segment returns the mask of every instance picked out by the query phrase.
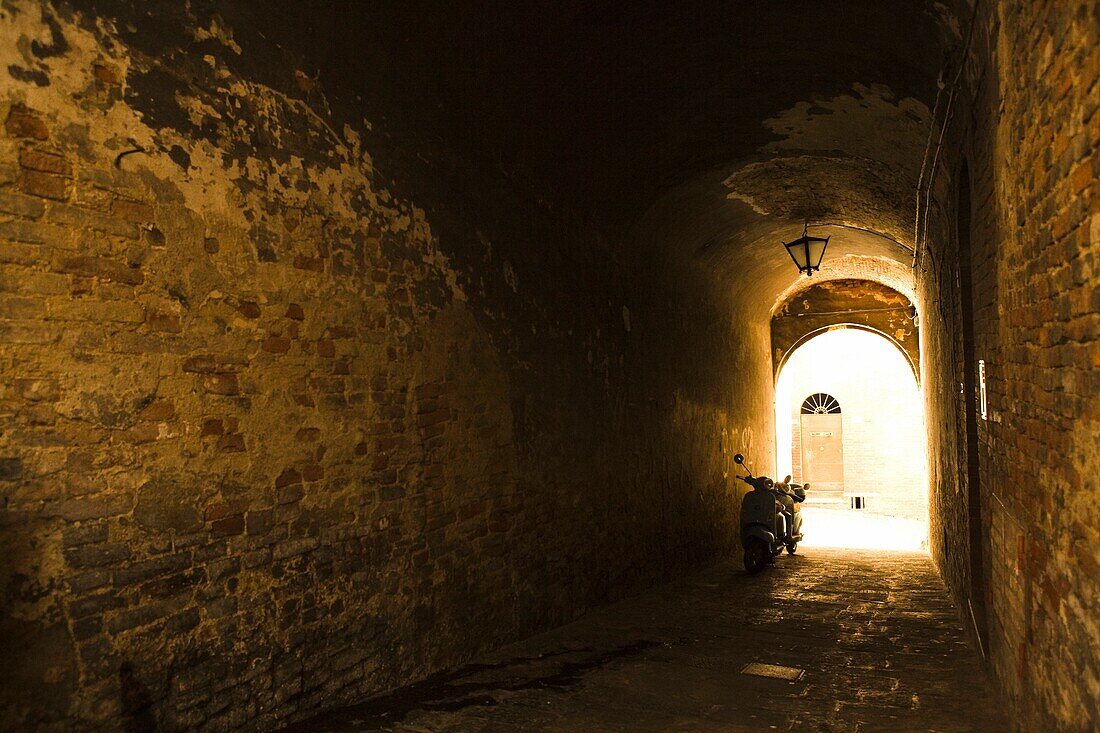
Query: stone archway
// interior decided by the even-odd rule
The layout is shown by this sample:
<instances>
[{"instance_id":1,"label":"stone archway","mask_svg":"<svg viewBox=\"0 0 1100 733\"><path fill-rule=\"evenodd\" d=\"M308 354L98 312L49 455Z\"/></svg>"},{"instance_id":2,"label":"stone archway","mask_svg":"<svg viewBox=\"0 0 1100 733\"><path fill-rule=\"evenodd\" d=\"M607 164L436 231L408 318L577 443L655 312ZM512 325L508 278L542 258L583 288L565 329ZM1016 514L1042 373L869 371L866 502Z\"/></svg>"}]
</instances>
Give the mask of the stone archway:
<instances>
[{"instance_id":1,"label":"stone archway","mask_svg":"<svg viewBox=\"0 0 1100 733\"><path fill-rule=\"evenodd\" d=\"M846 546L915 549L927 545L928 490L925 427L922 392L901 349L872 329L829 328L795 349L783 366L776 388L775 410L777 475L791 474L796 482L812 483L805 508L816 515L813 535L807 534L808 544L842 542Z\"/></svg>"},{"instance_id":2,"label":"stone archway","mask_svg":"<svg viewBox=\"0 0 1100 733\"><path fill-rule=\"evenodd\" d=\"M882 336L899 349L909 364L918 383L920 379L919 330L916 308L907 296L888 286L870 280L842 279L816 283L794 293L778 307L771 320L773 375L776 379L785 362L798 347L817 335L834 328L853 328L869 331Z\"/></svg>"},{"instance_id":3,"label":"stone archway","mask_svg":"<svg viewBox=\"0 0 1100 733\"><path fill-rule=\"evenodd\" d=\"M919 355L914 355L916 344L909 346L901 343L889 333L865 324L843 322L839 322L808 331L800 336L779 354L779 348L773 351L775 380L790 357L798 348L814 338L826 332L841 329L851 329L865 331L880 336L897 348L908 364L918 384L920 383Z\"/></svg>"}]
</instances>

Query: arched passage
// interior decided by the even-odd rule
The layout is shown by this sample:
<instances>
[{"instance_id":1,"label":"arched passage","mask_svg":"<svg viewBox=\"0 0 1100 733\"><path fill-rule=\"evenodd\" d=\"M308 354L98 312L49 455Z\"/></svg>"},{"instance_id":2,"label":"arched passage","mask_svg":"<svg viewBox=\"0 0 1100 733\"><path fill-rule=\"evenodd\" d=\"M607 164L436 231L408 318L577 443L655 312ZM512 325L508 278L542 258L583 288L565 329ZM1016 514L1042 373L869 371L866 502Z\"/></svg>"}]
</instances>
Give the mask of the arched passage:
<instances>
[{"instance_id":1,"label":"arched passage","mask_svg":"<svg viewBox=\"0 0 1100 733\"><path fill-rule=\"evenodd\" d=\"M780 349L774 349L778 358L775 368L777 382L782 370L788 360L797 349L811 340L827 332L840 329L850 329L864 331L878 336L884 339L896 348L909 366L913 374L914 379L919 383L920 378L919 363L908 349L891 334L871 326L865 324L845 322L838 322L829 325L815 328L798 337L788 348L782 351L780 356Z\"/></svg>"},{"instance_id":2,"label":"arched passage","mask_svg":"<svg viewBox=\"0 0 1100 733\"><path fill-rule=\"evenodd\" d=\"M807 339L789 353L777 380L775 410L778 476L791 474L795 480L812 484L806 504L806 544L915 549L926 547L928 512L925 427L921 391L906 357L889 339L868 329L837 327ZM837 405L834 410L812 409L817 405Z\"/></svg>"},{"instance_id":3,"label":"arched passage","mask_svg":"<svg viewBox=\"0 0 1100 733\"><path fill-rule=\"evenodd\" d=\"M661 666L681 688L626 687L698 707L618 727L681 728L718 711L689 672L717 638L736 639L738 653L775 647L740 635L746 614L815 623L831 646L809 655L821 718L792 721L790 701L753 727L947 729L988 697L957 643L944 643L942 612L923 614L946 654L917 642L924 631L863 604L867 622L838 624L827 596L802 605L806 589L827 587L839 600L870 578L925 603L931 561L979 634L1019 731L1100 728L1097 542L1100 414L1097 173L1100 3L835 0L814 3L648 2L342 2L3 0L0 20L0 188L0 489L2 495L0 643L13 651L0 687L0 729L267 729L421 681L507 643L578 618L599 605L735 556L739 543L734 451L775 468L775 307L856 279L888 285L921 309L919 364L927 411L933 552L892 578L867 561L844 588L822 573L852 567L808 555L775 588L724 576L709 597L728 633L699 625L669 634L685 664ZM805 230L831 240L821 272L802 278L782 246ZM851 674L849 650L879 637L864 669L892 668L889 701ZM966 700L913 707L928 678ZM902 307L897 326L862 323L903 345L916 343ZM713 685L723 711L760 696L732 694L725 677ZM805 325L798 352L839 333ZM959 676L932 675L929 659L950 664ZM826 327L860 320L824 312ZM418 728L478 727L416 720ZM561 729L613 724L597 717Z\"/></svg>"},{"instance_id":4,"label":"arched passage","mask_svg":"<svg viewBox=\"0 0 1100 733\"><path fill-rule=\"evenodd\" d=\"M799 283L800 287L785 294L772 315L771 330L773 365L777 376L788 357L801 345L819 334L836 327L848 327L868 330L884 337L898 348L910 366L916 380L920 382L920 359L917 309L912 298L895 288L875 280L848 277L808 283Z\"/></svg>"}]
</instances>

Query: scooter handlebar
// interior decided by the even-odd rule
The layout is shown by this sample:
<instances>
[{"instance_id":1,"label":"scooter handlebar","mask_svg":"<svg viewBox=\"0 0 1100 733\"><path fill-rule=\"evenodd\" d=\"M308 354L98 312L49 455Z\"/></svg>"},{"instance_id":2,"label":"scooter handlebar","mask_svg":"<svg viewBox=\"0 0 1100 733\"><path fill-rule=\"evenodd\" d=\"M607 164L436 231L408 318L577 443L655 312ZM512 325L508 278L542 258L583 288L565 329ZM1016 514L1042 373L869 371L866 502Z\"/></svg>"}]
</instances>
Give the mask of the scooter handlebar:
<instances>
[{"instance_id":1,"label":"scooter handlebar","mask_svg":"<svg viewBox=\"0 0 1100 733\"><path fill-rule=\"evenodd\" d=\"M756 477L746 476L736 476L736 478L756 488L771 489L774 485L773 480L765 476Z\"/></svg>"}]
</instances>

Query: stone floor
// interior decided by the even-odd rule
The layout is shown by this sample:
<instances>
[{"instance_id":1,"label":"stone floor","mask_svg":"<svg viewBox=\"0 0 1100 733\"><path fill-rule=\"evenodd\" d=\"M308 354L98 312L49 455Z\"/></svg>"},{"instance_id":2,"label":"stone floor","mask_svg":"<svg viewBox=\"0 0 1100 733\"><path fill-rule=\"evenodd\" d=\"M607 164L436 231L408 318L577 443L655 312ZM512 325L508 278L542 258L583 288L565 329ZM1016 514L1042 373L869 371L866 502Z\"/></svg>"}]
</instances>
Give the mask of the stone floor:
<instances>
[{"instance_id":1,"label":"stone floor","mask_svg":"<svg viewBox=\"0 0 1100 733\"><path fill-rule=\"evenodd\" d=\"M767 731L874 732L931 731L1007 731L985 673L927 555L897 552L808 549L805 555L781 558L774 567L753 578L729 563L594 612L572 624L499 650L473 663L384 696L295 725L294 731L456 731L574 731L578 732L719 731L730 733ZM792 681L742 674L751 661L803 668L802 678Z\"/></svg>"}]
</instances>

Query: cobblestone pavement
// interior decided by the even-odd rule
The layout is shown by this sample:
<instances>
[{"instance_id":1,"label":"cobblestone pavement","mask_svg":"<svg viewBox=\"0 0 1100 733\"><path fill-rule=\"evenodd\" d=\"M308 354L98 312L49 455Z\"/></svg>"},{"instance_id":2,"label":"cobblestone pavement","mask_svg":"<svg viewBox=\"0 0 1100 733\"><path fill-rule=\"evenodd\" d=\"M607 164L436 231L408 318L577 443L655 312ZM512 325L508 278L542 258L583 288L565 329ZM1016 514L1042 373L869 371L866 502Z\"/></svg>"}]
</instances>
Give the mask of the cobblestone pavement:
<instances>
[{"instance_id":1,"label":"cobblestone pavement","mask_svg":"<svg viewBox=\"0 0 1100 733\"><path fill-rule=\"evenodd\" d=\"M593 612L575 623L501 649L473 663L389 694L309 720L291 729L297 731L399 731L403 733L455 731L630 731L722 731L728 733L756 731L874 732L933 731L948 733L1007 730L978 657L927 555L913 553L811 549L805 554L782 558L764 573L751 578L730 562ZM802 668L805 672L796 682L748 675L741 670L752 661Z\"/></svg>"}]
</instances>

